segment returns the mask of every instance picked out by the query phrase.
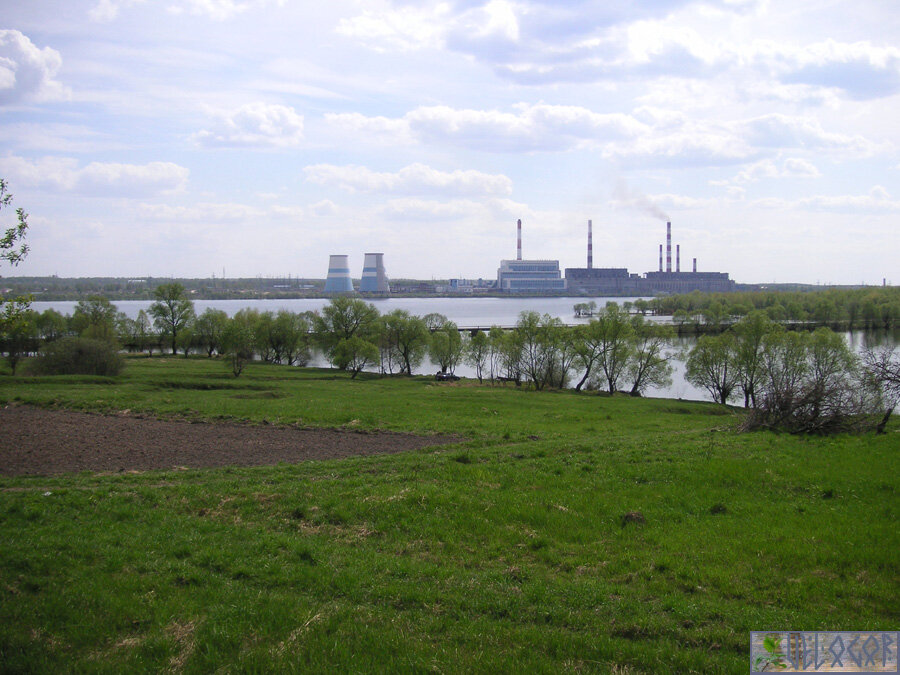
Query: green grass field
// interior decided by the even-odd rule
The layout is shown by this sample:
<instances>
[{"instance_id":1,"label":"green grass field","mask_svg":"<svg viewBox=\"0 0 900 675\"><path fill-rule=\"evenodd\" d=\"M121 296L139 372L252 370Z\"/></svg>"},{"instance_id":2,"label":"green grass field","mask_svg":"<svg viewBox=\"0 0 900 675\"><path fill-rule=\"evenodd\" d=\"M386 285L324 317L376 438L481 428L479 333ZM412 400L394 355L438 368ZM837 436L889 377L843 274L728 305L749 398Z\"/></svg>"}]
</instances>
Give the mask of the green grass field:
<instances>
[{"instance_id":1,"label":"green grass field","mask_svg":"<svg viewBox=\"0 0 900 675\"><path fill-rule=\"evenodd\" d=\"M219 361L133 358L120 378L0 376L0 401L94 410L148 412L161 416L461 434L465 442L406 454L253 468L0 479L0 669L4 672L549 672L680 673L749 672L749 630L896 630L900 624L899 424L883 436L808 438L735 431L739 412L710 404L440 383L424 378L350 378L341 373L253 364L236 380ZM622 523L626 512L641 511L645 523Z\"/></svg>"}]
</instances>

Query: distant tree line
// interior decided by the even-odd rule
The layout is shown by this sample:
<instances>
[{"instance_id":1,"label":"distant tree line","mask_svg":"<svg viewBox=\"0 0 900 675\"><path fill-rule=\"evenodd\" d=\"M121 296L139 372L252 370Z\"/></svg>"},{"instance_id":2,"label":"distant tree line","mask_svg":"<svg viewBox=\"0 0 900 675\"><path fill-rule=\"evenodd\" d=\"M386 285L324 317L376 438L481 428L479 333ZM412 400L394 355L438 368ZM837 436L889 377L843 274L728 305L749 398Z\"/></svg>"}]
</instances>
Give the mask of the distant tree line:
<instances>
[{"instance_id":1,"label":"distant tree line","mask_svg":"<svg viewBox=\"0 0 900 675\"><path fill-rule=\"evenodd\" d=\"M900 326L900 287L870 287L858 289L832 289L810 292L768 292L762 291L731 293L706 293L696 292L680 295L663 296L626 303L628 309L643 315L650 314L672 316L677 329L701 332L717 332L755 311L763 311L767 317L776 322L808 323L839 329L890 329Z\"/></svg>"}]
</instances>

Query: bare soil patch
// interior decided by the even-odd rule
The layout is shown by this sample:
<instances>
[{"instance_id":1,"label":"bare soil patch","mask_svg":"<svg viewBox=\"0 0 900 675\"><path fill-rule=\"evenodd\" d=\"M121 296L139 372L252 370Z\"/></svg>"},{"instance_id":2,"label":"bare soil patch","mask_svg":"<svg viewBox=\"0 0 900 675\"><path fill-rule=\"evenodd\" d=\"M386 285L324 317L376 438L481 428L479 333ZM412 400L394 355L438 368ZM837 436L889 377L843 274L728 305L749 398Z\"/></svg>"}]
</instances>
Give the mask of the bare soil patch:
<instances>
[{"instance_id":1,"label":"bare soil patch","mask_svg":"<svg viewBox=\"0 0 900 675\"><path fill-rule=\"evenodd\" d=\"M372 432L329 429L306 429L276 426L194 422L96 414L64 410L50 410L23 405L0 408L0 476L47 475L82 471L117 472L234 466L253 466L401 452L461 441L452 436L428 436L391 432Z\"/></svg>"}]
</instances>

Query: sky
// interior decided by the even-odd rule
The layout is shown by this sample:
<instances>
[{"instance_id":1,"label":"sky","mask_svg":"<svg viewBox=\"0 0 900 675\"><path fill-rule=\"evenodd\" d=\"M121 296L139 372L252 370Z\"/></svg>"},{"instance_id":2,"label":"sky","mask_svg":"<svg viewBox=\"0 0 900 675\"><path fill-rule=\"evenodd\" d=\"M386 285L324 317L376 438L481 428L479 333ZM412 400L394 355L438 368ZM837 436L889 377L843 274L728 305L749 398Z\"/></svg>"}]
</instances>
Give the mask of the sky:
<instances>
[{"instance_id":1,"label":"sky","mask_svg":"<svg viewBox=\"0 0 900 675\"><path fill-rule=\"evenodd\" d=\"M28 211L30 255L16 268L2 267L0 275L325 278L330 254L348 254L353 275L360 276L365 252L382 252L390 278L495 278L499 260L516 257L516 219L523 220L523 258L559 259L561 267L586 267L587 219L594 221L594 267L627 267L633 274L656 270L668 219L686 271L695 257L700 271L728 272L738 283L900 284L900 15L893 0L327 0L0 0L0 169L17 206ZM0 227L13 225L12 209L0 212Z\"/></svg>"}]
</instances>

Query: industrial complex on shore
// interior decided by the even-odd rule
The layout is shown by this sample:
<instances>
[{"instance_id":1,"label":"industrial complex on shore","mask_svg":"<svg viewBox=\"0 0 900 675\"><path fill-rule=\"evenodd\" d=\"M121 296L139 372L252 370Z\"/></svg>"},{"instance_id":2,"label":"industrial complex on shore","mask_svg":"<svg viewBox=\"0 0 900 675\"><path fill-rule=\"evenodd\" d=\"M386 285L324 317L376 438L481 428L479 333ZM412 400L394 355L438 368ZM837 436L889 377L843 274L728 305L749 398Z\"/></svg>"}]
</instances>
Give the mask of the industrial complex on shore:
<instances>
[{"instance_id":1,"label":"industrial complex on shore","mask_svg":"<svg viewBox=\"0 0 900 675\"><path fill-rule=\"evenodd\" d=\"M674 271L672 264L672 244L671 223L667 222L664 269L663 244L659 246L659 270L642 274L631 273L625 268L593 268L592 221L588 219L587 240L587 266L583 268L566 268L563 276L558 260L522 259L522 220L517 220L517 255L515 260L501 260L496 279L450 279L447 287L441 290L447 293L476 294L482 293L570 295L574 296L679 294L693 291L710 292L733 292L737 287L727 272L697 272L697 259L693 258L691 271L681 271L680 244L676 246ZM359 287L355 289L351 277L348 254L331 255L324 290L327 294L359 292L363 294L386 296L392 292L385 270L383 253L366 253Z\"/></svg>"}]
</instances>

